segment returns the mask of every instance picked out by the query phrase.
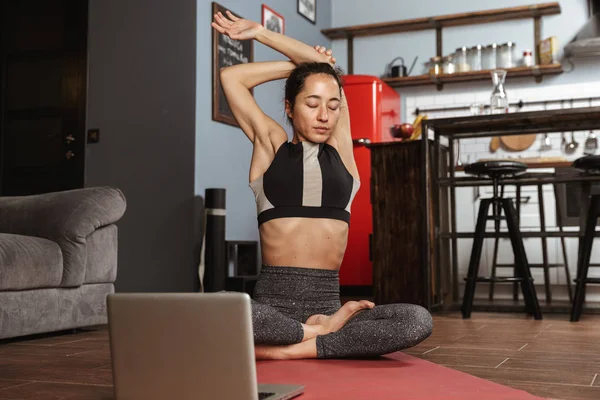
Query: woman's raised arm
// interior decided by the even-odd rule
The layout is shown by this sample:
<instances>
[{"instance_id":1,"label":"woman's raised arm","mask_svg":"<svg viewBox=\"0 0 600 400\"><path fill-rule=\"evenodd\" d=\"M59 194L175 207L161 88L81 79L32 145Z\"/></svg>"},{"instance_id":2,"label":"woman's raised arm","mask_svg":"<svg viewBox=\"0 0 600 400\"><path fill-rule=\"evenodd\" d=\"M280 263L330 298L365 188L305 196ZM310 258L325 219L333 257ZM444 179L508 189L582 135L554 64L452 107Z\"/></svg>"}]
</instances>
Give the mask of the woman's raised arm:
<instances>
[{"instance_id":1,"label":"woman's raised arm","mask_svg":"<svg viewBox=\"0 0 600 400\"><path fill-rule=\"evenodd\" d=\"M233 115L242 130L253 144L271 144L273 135L277 135L277 141L285 140L286 134L282 127L260 109L250 91L254 87L269 81L286 78L296 65L289 61L274 61L272 62L256 62L244 64L238 64L220 69L220 75L221 85ZM235 40L254 40L259 33L266 28L253 21L238 19L235 24L220 13L214 15L214 20L211 24L215 30L230 37Z\"/></svg>"}]
</instances>

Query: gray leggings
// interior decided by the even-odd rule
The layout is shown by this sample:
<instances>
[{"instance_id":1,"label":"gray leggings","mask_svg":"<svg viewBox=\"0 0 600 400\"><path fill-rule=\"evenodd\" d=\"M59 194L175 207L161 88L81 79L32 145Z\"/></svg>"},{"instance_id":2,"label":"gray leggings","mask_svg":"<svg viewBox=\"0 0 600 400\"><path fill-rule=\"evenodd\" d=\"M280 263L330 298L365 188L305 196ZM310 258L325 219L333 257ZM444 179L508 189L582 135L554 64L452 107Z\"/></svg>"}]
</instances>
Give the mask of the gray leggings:
<instances>
[{"instance_id":1,"label":"gray leggings","mask_svg":"<svg viewBox=\"0 0 600 400\"><path fill-rule=\"evenodd\" d=\"M288 345L301 342L304 336L302 325L311 316L317 314L331 315L341 307L339 295L339 277L337 271L307 268L268 266L263 265L254 291L252 303L252 312L254 339L256 345ZM317 337L316 342L318 358L335 358L372 357L387 354L414 346L427 338L431 334L433 325L432 318L429 312L421 306L409 304L386 304L358 312L339 331Z\"/></svg>"}]
</instances>

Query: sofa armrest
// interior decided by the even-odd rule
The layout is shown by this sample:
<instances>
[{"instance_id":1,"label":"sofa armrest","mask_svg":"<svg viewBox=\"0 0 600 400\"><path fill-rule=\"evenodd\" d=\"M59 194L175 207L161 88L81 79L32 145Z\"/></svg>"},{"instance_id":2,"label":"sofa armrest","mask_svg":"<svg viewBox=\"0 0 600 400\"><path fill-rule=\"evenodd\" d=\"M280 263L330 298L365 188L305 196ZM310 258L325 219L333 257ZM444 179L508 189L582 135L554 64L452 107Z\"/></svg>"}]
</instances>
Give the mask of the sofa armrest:
<instances>
[{"instance_id":1,"label":"sofa armrest","mask_svg":"<svg viewBox=\"0 0 600 400\"><path fill-rule=\"evenodd\" d=\"M115 223L123 216L126 206L126 201L122 192L118 189L107 187L93 187L57 192L26 196L16 196L0 198L0 232L40 237L54 241L59 245L63 253L64 268L62 286L70 286L81 284L85 274L86 256L85 245L87 237L97 229Z\"/></svg>"}]
</instances>

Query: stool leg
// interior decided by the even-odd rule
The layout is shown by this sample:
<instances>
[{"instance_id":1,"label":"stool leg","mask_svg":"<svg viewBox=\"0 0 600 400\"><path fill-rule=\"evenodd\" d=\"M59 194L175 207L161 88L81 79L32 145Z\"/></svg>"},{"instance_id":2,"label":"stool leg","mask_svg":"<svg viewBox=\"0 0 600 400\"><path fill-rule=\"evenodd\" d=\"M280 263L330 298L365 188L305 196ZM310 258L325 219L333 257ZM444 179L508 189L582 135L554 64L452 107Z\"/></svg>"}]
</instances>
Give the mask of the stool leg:
<instances>
[{"instance_id":1,"label":"stool leg","mask_svg":"<svg viewBox=\"0 0 600 400\"><path fill-rule=\"evenodd\" d=\"M561 240L562 253L563 259L568 292L570 302L574 301L573 300L573 292L571 284L571 279L567 254L565 237L561 235L560 242ZM553 185L556 208L556 212L557 224L559 232L563 233L563 224L562 207L561 198L558 194L558 188L556 184Z\"/></svg>"},{"instance_id":2,"label":"stool leg","mask_svg":"<svg viewBox=\"0 0 600 400\"><path fill-rule=\"evenodd\" d=\"M585 232L583 238L579 237L582 243L579 247L580 250L578 256L577 275L575 292L571 312L571 322L577 322L581 316L584 299L584 292L594 238L597 219L600 212L600 196L592 196L588 210L585 228Z\"/></svg>"},{"instance_id":3,"label":"stool leg","mask_svg":"<svg viewBox=\"0 0 600 400\"><path fill-rule=\"evenodd\" d=\"M463 318L470 318L472 308L479 268L483 243L486 224L489 207L492 201L491 199L482 199L480 204L471 254L467 276L465 279L466 282L462 306L462 312Z\"/></svg>"},{"instance_id":4,"label":"stool leg","mask_svg":"<svg viewBox=\"0 0 600 400\"><path fill-rule=\"evenodd\" d=\"M547 240L546 236L541 238L543 263L545 293L546 301L548 304L552 302L552 297L550 283L550 278L548 257ZM543 196L543 189L541 184L537 185L538 193L538 201L540 220L540 230L542 234L546 234L545 225L545 212Z\"/></svg>"},{"instance_id":5,"label":"stool leg","mask_svg":"<svg viewBox=\"0 0 600 400\"><path fill-rule=\"evenodd\" d=\"M498 236L499 232L499 228L494 231L496 232L496 236L494 239L494 243L493 256L491 273L491 277L492 279L496 277L497 259L498 250L499 244L499 238ZM490 283L489 290L489 300L492 301L494 296L494 283L493 279Z\"/></svg>"},{"instance_id":6,"label":"stool leg","mask_svg":"<svg viewBox=\"0 0 600 400\"><path fill-rule=\"evenodd\" d=\"M510 237L515 259L515 264L519 271L518 276L522 278L521 287L527 309L532 312L536 320L542 319L541 309L540 308L528 263L523 243L523 239L517 224L517 220L510 199L503 199L502 202L504 208Z\"/></svg>"},{"instance_id":7,"label":"stool leg","mask_svg":"<svg viewBox=\"0 0 600 400\"><path fill-rule=\"evenodd\" d=\"M520 227L520 223L521 201L521 185L516 185L516 215L517 227ZM515 302L519 300L519 289L518 284L516 281L513 285L513 299ZM515 262L515 266L513 269L513 276L519 276L519 272L517 268L516 259Z\"/></svg>"},{"instance_id":8,"label":"stool leg","mask_svg":"<svg viewBox=\"0 0 600 400\"><path fill-rule=\"evenodd\" d=\"M495 233L493 255L491 271L491 277L492 279L496 277L497 259L499 243L500 222L501 210L500 204L498 202L494 202L492 205L494 220L494 229ZM489 300L492 301L494 296L494 281L492 280L489 287Z\"/></svg>"}]
</instances>

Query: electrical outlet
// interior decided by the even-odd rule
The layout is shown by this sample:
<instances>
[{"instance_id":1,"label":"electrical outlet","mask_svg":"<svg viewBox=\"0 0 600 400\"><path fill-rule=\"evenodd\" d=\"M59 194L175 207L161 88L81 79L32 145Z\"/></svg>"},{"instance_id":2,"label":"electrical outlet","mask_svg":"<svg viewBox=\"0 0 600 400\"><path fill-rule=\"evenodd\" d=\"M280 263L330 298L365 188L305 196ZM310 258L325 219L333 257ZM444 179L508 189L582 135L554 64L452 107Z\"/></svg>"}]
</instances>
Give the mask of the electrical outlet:
<instances>
[{"instance_id":1,"label":"electrical outlet","mask_svg":"<svg viewBox=\"0 0 600 400\"><path fill-rule=\"evenodd\" d=\"M99 141L99 136L100 134L99 129L89 129L87 132L87 142L90 143L98 143Z\"/></svg>"}]
</instances>

